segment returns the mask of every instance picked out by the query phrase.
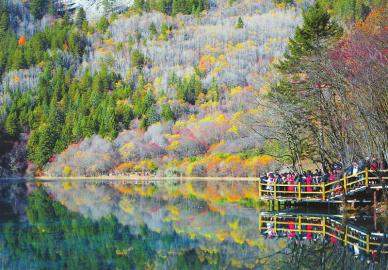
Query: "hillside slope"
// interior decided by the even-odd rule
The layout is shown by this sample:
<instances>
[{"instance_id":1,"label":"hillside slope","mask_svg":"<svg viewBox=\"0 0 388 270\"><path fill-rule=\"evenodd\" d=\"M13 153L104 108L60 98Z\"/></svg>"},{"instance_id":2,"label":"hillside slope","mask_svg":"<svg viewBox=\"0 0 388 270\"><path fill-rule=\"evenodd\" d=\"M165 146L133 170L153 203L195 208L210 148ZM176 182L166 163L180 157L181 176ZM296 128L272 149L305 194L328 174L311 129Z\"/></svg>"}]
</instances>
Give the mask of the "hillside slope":
<instances>
[{"instance_id":1,"label":"hillside slope","mask_svg":"<svg viewBox=\"0 0 388 270\"><path fill-rule=\"evenodd\" d=\"M342 44L354 39L374 41L362 45L370 51L380 52L380 41L384 37L380 23L383 19L384 10L377 8L381 3L367 5L361 0L351 7L343 0L312 5L312 1L253 1L161 0L112 2L106 1L89 1L59 2L31 0L25 3L16 1L3 3L0 7L1 22L0 85L0 135L5 148L21 155L8 171L22 173L27 164L23 160L30 160L28 171L57 176L144 173L156 173L160 175L227 176L255 176L270 170L278 169L285 164L298 165L306 158L321 163L336 161L347 162L350 154L364 155L362 147L355 147L355 141L363 140L358 134L369 134L363 121L383 123L374 116L381 113L355 99L336 100L342 89L359 88L341 66L354 64L335 57L336 50L348 54ZM370 89L370 82L380 89L381 78L369 79L379 72L357 73L363 89ZM370 57L367 65L380 69L384 64L384 57L377 58ZM330 81L332 68L342 76L334 88ZM316 94L319 88L334 101L330 104ZM374 148L380 149L381 130L377 130ZM361 111L353 111L347 103L360 104ZM369 116L356 119L350 115L363 113ZM353 128L345 137L340 131L344 128ZM337 28L334 18L342 22ZM285 54L288 44L290 51ZM349 125L349 119L355 120Z\"/></svg>"}]
</instances>

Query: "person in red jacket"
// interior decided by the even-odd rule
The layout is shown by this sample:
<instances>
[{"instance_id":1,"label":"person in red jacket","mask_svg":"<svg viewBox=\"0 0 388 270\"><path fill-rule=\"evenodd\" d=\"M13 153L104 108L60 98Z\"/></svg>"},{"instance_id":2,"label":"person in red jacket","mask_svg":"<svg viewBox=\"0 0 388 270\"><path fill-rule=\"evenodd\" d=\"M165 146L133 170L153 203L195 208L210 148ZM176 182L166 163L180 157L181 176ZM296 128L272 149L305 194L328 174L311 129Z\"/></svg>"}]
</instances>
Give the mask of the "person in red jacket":
<instances>
[{"instance_id":1,"label":"person in red jacket","mask_svg":"<svg viewBox=\"0 0 388 270\"><path fill-rule=\"evenodd\" d=\"M286 180L289 186L287 186L287 191L291 192L294 191L294 178L292 174L290 172L287 176L287 179Z\"/></svg>"},{"instance_id":2,"label":"person in red jacket","mask_svg":"<svg viewBox=\"0 0 388 270\"><path fill-rule=\"evenodd\" d=\"M375 171L377 171L379 166L378 162L377 162L376 158L373 157L370 163L370 170Z\"/></svg>"}]
</instances>

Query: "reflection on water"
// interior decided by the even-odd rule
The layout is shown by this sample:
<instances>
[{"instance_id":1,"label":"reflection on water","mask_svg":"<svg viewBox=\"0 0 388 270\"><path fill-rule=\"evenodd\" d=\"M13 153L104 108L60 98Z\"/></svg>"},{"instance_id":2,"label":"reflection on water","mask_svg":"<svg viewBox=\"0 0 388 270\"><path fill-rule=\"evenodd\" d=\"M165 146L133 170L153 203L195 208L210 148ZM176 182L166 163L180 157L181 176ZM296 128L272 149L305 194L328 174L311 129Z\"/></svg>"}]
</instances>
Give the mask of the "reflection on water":
<instances>
[{"instance_id":1,"label":"reflection on water","mask_svg":"<svg viewBox=\"0 0 388 270\"><path fill-rule=\"evenodd\" d=\"M282 269L338 269L384 269L386 262L386 238L380 227L373 230L352 220L345 221L338 217L323 215L305 215L264 212L268 209L258 201L257 185L252 182L142 182L136 183L75 181L71 182L33 182L9 184L0 184L0 269Z\"/></svg>"}]
</instances>

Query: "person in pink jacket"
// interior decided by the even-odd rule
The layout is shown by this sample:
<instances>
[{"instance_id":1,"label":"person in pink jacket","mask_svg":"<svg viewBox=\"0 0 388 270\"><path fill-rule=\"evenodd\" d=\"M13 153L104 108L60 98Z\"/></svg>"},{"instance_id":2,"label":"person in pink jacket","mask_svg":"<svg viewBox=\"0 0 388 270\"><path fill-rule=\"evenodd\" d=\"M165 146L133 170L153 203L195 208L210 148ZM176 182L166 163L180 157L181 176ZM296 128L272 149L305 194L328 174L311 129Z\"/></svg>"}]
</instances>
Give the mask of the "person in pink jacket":
<instances>
[{"instance_id":1,"label":"person in pink jacket","mask_svg":"<svg viewBox=\"0 0 388 270\"><path fill-rule=\"evenodd\" d=\"M306 181L305 179L307 187L306 190L307 192L311 192L313 191L311 186L313 181L313 179L312 175L310 171L308 171L307 174Z\"/></svg>"},{"instance_id":2,"label":"person in pink jacket","mask_svg":"<svg viewBox=\"0 0 388 270\"><path fill-rule=\"evenodd\" d=\"M287 179L286 180L289 185L288 187L287 185L287 191L294 191L294 176L293 178L292 174L289 173L287 176Z\"/></svg>"},{"instance_id":3,"label":"person in pink jacket","mask_svg":"<svg viewBox=\"0 0 388 270\"><path fill-rule=\"evenodd\" d=\"M332 170L330 170L329 175L329 182L334 182L336 179L336 175L334 171Z\"/></svg>"}]
</instances>

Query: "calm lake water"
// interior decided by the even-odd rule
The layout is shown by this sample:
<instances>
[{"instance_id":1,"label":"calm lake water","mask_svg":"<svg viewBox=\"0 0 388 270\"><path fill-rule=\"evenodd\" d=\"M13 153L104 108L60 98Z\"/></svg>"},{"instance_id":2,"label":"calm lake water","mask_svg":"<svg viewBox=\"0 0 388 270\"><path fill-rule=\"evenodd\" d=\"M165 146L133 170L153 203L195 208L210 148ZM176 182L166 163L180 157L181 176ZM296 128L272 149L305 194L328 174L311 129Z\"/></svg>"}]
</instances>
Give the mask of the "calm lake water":
<instances>
[{"instance_id":1,"label":"calm lake water","mask_svg":"<svg viewBox=\"0 0 388 270\"><path fill-rule=\"evenodd\" d=\"M386 269L387 257L385 253L388 249L383 227L368 217L344 220L340 215L323 213L319 209L309 214L302 214L295 209L284 209L279 212L271 212L269 207L257 201L257 185L252 182L151 182L125 183L121 181L25 182L10 183L3 180L0 184L0 269Z\"/></svg>"}]
</instances>

